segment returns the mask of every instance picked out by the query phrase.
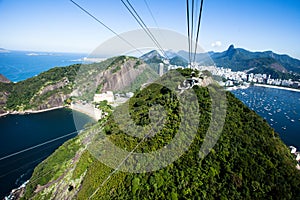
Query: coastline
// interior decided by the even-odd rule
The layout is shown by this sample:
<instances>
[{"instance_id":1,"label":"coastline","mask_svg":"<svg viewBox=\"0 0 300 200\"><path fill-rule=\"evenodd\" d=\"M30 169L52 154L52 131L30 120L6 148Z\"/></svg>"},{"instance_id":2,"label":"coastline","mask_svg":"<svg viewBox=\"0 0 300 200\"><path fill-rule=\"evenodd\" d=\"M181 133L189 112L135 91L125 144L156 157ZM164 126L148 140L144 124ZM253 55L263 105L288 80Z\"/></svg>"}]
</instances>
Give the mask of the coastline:
<instances>
[{"instance_id":1,"label":"coastline","mask_svg":"<svg viewBox=\"0 0 300 200\"><path fill-rule=\"evenodd\" d=\"M11 113L8 112L0 114L0 118L10 114Z\"/></svg>"},{"instance_id":2,"label":"coastline","mask_svg":"<svg viewBox=\"0 0 300 200\"><path fill-rule=\"evenodd\" d=\"M34 114L46 112L58 109L67 108L81 113L87 115L97 121L101 118L101 111L97 109L93 109L95 108L93 106L89 104L85 105L79 104L77 102L77 105L72 104L69 106L56 106L56 107L39 110L34 110L16 111L8 111L5 113L0 114L0 118L9 115L19 115Z\"/></svg>"},{"instance_id":3,"label":"coastline","mask_svg":"<svg viewBox=\"0 0 300 200\"><path fill-rule=\"evenodd\" d=\"M33 110L17 111L7 111L6 113L0 114L0 117L3 117L7 115L18 115L33 114L45 112L58 109L65 108L64 106L59 106L55 107L46 109L38 110Z\"/></svg>"},{"instance_id":4,"label":"coastline","mask_svg":"<svg viewBox=\"0 0 300 200\"><path fill-rule=\"evenodd\" d=\"M95 107L91 104L74 103L70 103L72 104L68 107L70 109L84 114L87 115L96 121L97 121L102 118L102 113L99 109L93 108Z\"/></svg>"},{"instance_id":5,"label":"coastline","mask_svg":"<svg viewBox=\"0 0 300 200\"><path fill-rule=\"evenodd\" d=\"M254 84L254 86L261 87L271 88L285 90L297 92L300 92L300 89L291 88L278 86L271 85L259 84Z\"/></svg>"},{"instance_id":6,"label":"coastline","mask_svg":"<svg viewBox=\"0 0 300 200\"><path fill-rule=\"evenodd\" d=\"M75 106L59 106L55 107L46 109L38 110L34 110L16 111L8 111L5 113L0 114L0 118L9 115L17 115L34 114L41 113L50 111L58 109L67 108L84 114L87 115L97 121L98 119L93 112L88 112L84 109L81 109Z\"/></svg>"}]
</instances>

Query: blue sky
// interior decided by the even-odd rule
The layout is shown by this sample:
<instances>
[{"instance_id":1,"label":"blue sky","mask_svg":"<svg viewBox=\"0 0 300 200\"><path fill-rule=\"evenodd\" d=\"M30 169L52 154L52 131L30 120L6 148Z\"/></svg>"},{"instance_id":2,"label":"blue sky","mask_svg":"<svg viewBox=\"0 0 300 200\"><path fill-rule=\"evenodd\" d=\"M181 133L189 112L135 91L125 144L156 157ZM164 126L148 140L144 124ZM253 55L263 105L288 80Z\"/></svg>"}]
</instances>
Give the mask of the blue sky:
<instances>
[{"instance_id":1,"label":"blue sky","mask_svg":"<svg viewBox=\"0 0 300 200\"><path fill-rule=\"evenodd\" d=\"M200 44L205 50L222 51L228 48L230 44L253 51L260 51L271 50L278 53L287 54L300 59L300 0L204 0L204 5L200 35ZM80 10L67 0L0 0L0 47L9 49L43 51L78 52L90 53L100 44L114 35ZM76 0L76 2L89 11L119 34L139 28L138 24L133 19L119 0ZM160 28L172 30L187 35L185 0L147 0L150 7ZM130 0L150 28L156 26L143 0Z\"/></svg>"}]
</instances>

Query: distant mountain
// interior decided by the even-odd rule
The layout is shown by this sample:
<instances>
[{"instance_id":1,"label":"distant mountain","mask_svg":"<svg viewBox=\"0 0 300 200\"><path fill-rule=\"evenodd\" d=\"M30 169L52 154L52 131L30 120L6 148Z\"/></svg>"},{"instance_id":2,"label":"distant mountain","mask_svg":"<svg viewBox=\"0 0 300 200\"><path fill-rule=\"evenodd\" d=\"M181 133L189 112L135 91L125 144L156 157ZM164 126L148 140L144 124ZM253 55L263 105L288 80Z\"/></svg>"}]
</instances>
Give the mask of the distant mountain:
<instances>
[{"instance_id":1,"label":"distant mountain","mask_svg":"<svg viewBox=\"0 0 300 200\"><path fill-rule=\"evenodd\" d=\"M153 50L141 56L140 59L142 60L150 66L150 68L151 68L158 73L159 73L159 63L165 63L165 59L166 61L168 59L170 64L173 65L181 66L186 67L188 66L188 60L179 55L171 51L165 51L165 56L166 54L167 58L163 56L156 50ZM164 71L166 71L168 70L168 66L166 65L164 65Z\"/></svg>"},{"instance_id":2,"label":"distant mountain","mask_svg":"<svg viewBox=\"0 0 300 200\"><path fill-rule=\"evenodd\" d=\"M210 56L214 54L214 52L209 52L205 53L199 53L195 55L195 61L201 64L206 64L213 65L214 62L212 61ZM189 53L186 51L182 50L178 52L178 55L186 59L187 60L189 60Z\"/></svg>"},{"instance_id":3,"label":"distant mountain","mask_svg":"<svg viewBox=\"0 0 300 200\"><path fill-rule=\"evenodd\" d=\"M170 59L170 61L169 61L171 65L184 66L184 67L188 66L188 61L184 58L180 56L177 55Z\"/></svg>"},{"instance_id":4,"label":"distant mountain","mask_svg":"<svg viewBox=\"0 0 300 200\"><path fill-rule=\"evenodd\" d=\"M2 48L0 48L0 53L9 53L10 51L6 49Z\"/></svg>"},{"instance_id":5,"label":"distant mountain","mask_svg":"<svg viewBox=\"0 0 300 200\"><path fill-rule=\"evenodd\" d=\"M200 53L196 55L196 61L201 64L210 65L215 65L219 67L229 68L235 71L251 70L256 72L274 74L273 78L284 76L284 74L290 74L292 78L292 73L300 73L300 61L287 55L280 55L275 53L271 51L259 52L253 52L240 48L235 48L234 45L230 45L226 51L222 52L216 52ZM188 52L182 51L178 52L178 54L184 57L188 56Z\"/></svg>"},{"instance_id":6,"label":"distant mountain","mask_svg":"<svg viewBox=\"0 0 300 200\"><path fill-rule=\"evenodd\" d=\"M1 73L0 76L0 82L5 83L10 83L11 81L3 75Z\"/></svg>"},{"instance_id":7,"label":"distant mountain","mask_svg":"<svg viewBox=\"0 0 300 200\"><path fill-rule=\"evenodd\" d=\"M240 70L240 71L263 66L264 67L275 68L273 69L286 73L289 69L286 68L293 68L290 63L292 59L293 58L287 59L286 58L285 62L282 62L281 56L272 52L251 52L241 48L235 48L232 44L226 51L218 53L215 53L211 54L211 57L217 66L222 67L230 68L234 70ZM300 60L299 62L299 66L295 65L294 68L299 68L300 71Z\"/></svg>"},{"instance_id":8,"label":"distant mountain","mask_svg":"<svg viewBox=\"0 0 300 200\"><path fill-rule=\"evenodd\" d=\"M165 50L165 53L169 59L173 58L177 56L178 56L177 52L175 52L171 50L167 50L166 52Z\"/></svg>"},{"instance_id":9,"label":"distant mountain","mask_svg":"<svg viewBox=\"0 0 300 200\"><path fill-rule=\"evenodd\" d=\"M153 50L141 56L140 59L149 64L150 63L161 63L164 58L157 50Z\"/></svg>"}]
</instances>

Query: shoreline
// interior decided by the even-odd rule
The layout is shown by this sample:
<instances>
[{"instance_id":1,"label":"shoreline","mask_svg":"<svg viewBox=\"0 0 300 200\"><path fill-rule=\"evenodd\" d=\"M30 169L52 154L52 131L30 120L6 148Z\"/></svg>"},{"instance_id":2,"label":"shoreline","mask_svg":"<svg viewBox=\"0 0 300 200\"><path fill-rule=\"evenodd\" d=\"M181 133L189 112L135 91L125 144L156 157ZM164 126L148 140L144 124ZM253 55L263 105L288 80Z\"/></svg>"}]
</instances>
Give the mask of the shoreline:
<instances>
[{"instance_id":1,"label":"shoreline","mask_svg":"<svg viewBox=\"0 0 300 200\"><path fill-rule=\"evenodd\" d=\"M6 116L10 114L11 113L8 112L0 114L0 118Z\"/></svg>"},{"instance_id":2,"label":"shoreline","mask_svg":"<svg viewBox=\"0 0 300 200\"><path fill-rule=\"evenodd\" d=\"M85 111L82 109L77 109L76 107L68 106L59 106L55 107L46 109L38 110L34 110L18 111L8 111L5 113L0 114L0 118L9 115L18 115L35 114L42 113L58 109L66 108L67 109L71 109L72 111L76 111L86 115L90 117L96 121L98 120L95 115Z\"/></svg>"},{"instance_id":3,"label":"shoreline","mask_svg":"<svg viewBox=\"0 0 300 200\"><path fill-rule=\"evenodd\" d=\"M71 103L71 104L68 108L75 111L79 112L86 115L90 117L96 121L97 121L102 118L102 114L100 110L94 108L94 106L90 104L87 104L83 105L85 104L75 103Z\"/></svg>"},{"instance_id":4,"label":"shoreline","mask_svg":"<svg viewBox=\"0 0 300 200\"><path fill-rule=\"evenodd\" d=\"M5 113L0 114L0 117L3 117L9 115L18 115L33 114L41 113L54 110L59 109L65 108L65 106L59 106L55 107L46 109L38 110L33 110L17 111L8 111Z\"/></svg>"},{"instance_id":5,"label":"shoreline","mask_svg":"<svg viewBox=\"0 0 300 200\"><path fill-rule=\"evenodd\" d=\"M286 90L289 91L300 92L300 89L291 88L279 86L272 85L258 84L254 84L254 86L261 87L271 88L276 89Z\"/></svg>"}]
</instances>

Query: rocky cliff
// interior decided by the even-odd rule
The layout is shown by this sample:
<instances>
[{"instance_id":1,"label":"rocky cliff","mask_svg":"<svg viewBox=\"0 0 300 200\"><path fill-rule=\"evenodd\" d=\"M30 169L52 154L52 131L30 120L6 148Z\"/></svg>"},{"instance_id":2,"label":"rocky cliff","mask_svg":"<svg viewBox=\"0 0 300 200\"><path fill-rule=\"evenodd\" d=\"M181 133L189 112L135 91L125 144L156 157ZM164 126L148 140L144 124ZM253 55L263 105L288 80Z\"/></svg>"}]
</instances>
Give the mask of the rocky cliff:
<instances>
[{"instance_id":1,"label":"rocky cliff","mask_svg":"<svg viewBox=\"0 0 300 200\"><path fill-rule=\"evenodd\" d=\"M142 64L137 67L137 64L138 60L128 60L118 66L115 66L113 69L105 71L101 74L101 78L103 82L102 92L111 91L120 91L125 89L126 88L131 86L137 78L139 76L143 73L144 73L147 68L147 64ZM143 81L145 82L149 82L153 81L154 77L149 76ZM115 70L118 69L119 67L119 70Z\"/></svg>"},{"instance_id":2,"label":"rocky cliff","mask_svg":"<svg viewBox=\"0 0 300 200\"><path fill-rule=\"evenodd\" d=\"M4 76L5 75L0 74L0 82L5 83L10 83L11 81Z\"/></svg>"}]
</instances>

